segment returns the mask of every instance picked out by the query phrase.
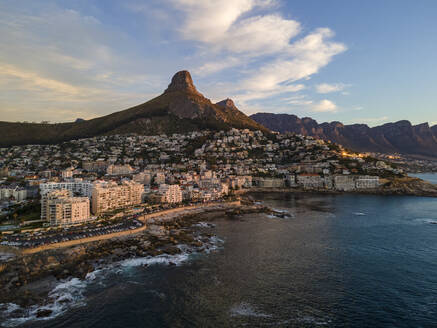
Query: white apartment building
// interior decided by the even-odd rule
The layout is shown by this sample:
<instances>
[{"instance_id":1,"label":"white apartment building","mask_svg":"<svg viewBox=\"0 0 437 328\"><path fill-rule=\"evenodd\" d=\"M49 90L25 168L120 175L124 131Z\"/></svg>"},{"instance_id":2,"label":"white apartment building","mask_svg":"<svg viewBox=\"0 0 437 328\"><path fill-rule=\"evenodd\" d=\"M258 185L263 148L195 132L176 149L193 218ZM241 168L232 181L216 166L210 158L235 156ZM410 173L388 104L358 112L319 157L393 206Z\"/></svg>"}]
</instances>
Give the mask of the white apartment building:
<instances>
[{"instance_id":1,"label":"white apartment building","mask_svg":"<svg viewBox=\"0 0 437 328\"><path fill-rule=\"evenodd\" d=\"M334 185L336 190L343 191L350 191L355 189L356 188L355 181L355 177L350 175L338 175L334 177Z\"/></svg>"},{"instance_id":2,"label":"white apartment building","mask_svg":"<svg viewBox=\"0 0 437 328\"><path fill-rule=\"evenodd\" d=\"M55 190L64 189L71 191L71 193L90 198L92 193L93 185L90 181L84 181L81 179L76 179L66 182L49 182L40 184L40 191L41 195L47 192Z\"/></svg>"},{"instance_id":3,"label":"white apartment building","mask_svg":"<svg viewBox=\"0 0 437 328\"><path fill-rule=\"evenodd\" d=\"M356 188L359 189L371 189L378 188L379 186L379 177L377 176L369 176L365 175L367 176L358 176L356 180Z\"/></svg>"},{"instance_id":4,"label":"white apartment building","mask_svg":"<svg viewBox=\"0 0 437 328\"><path fill-rule=\"evenodd\" d=\"M162 201L169 203L178 203L182 202L183 197L182 196L182 192L179 186L180 185L175 185L161 184L159 188L159 192L162 196Z\"/></svg>"},{"instance_id":5,"label":"white apartment building","mask_svg":"<svg viewBox=\"0 0 437 328\"><path fill-rule=\"evenodd\" d=\"M27 197L27 190L19 187L18 186L16 187L12 187L0 188L0 200L8 200L12 199L18 202L20 202L26 199Z\"/></svg>"},{"instance_id":6,"label":"white apartment building","mask_svg":"<svg viewBox=\"0 0 437 328\"><path fill-rule=\"evenodd\" d=\"M92 198L91 206L93 214L98 214L113 210L135 205L140 204L142 200L142 195L144 191L144 187L143 185L133 181L123 181L120 185L115 182L98 182L94 183L91 200Z\"/></svg>"},{"instance_id":7,"label":"white apartment building","mask_svg":"<svg viewBox=\"0 0 437 328\"><path fill-rule=\"evenodd\" d=\"M306 189L319 189L324 187L324 181L320 175L315 173L307 173L305 174L299 174L297 177L297 183L302 186Z\"/></svg>"},{"instance_id":8,"label":"white apartment building","mask_svg":"<svg viewBox=\"0 0 437 328\"><path fill-rule=\"evenodd\" d=\"M70 191L63 189L65 190L58 190L50 191L43 195L41 206L41 218L47 220L51 226L68 225L76 224L85 222L90 219L90 202L88 197L71 197Z\"/></svg>"}]
</instances>

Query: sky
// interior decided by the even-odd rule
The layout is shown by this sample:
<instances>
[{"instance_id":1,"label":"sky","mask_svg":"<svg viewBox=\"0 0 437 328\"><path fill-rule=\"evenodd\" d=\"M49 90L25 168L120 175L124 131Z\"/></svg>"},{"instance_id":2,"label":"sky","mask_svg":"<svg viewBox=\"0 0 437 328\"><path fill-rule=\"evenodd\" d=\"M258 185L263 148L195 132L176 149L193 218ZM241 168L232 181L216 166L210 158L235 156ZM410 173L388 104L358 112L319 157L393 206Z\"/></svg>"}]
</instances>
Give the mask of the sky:
<instances>
[{"instance_id":1,"label":"sky","mask_svg":"<svg viewBox=\"0 0 437 328\"><path fill-rule=\"evenodd\" d=\"M121 1L107 0L0 0L0 121L61 122L98 117L142 103L162 93L174 73L183 69L190 71L197 89L214 102L227 98L233 99L239 109L248 114L259 112L285 113L311 117L319 121L340 121L348 124L363 123L374 126L388 122L406 119L415 124L426 122L437 125L437 1L433 0L328 0L125 0Z\"/></svg>"}]
</instances>

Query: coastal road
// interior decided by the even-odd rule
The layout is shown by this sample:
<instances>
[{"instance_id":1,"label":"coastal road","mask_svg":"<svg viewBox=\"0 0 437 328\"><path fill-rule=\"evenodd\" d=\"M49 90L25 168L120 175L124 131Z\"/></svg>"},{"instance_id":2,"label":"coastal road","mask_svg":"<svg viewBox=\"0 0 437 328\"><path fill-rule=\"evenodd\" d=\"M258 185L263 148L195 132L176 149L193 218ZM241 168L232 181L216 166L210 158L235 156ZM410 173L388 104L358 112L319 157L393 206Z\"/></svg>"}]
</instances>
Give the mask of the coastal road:
<instances>
[{"instance_id":1,"label":"coastal road","mask_svg":"<svg viewBox=\"0 0 437 328\"><path fill-rule=\"evenodd\" d=\"M86 243L122 237L139 233L147 229L147 221L154 218L184 212L188 213L192 210L198 210L222 206L235 206L240 205L240 201L236 201L232 202L214 203L202 205L195 205L171 209L140 216L136 218L145 224L139 228L101 235L83 238L81 239L67 241L44 245L32 248L26 248L21 250L21 254L25 255L28 254L32 254L48 250L56 249L78 245Z\"/></svg>"}]
</instances>

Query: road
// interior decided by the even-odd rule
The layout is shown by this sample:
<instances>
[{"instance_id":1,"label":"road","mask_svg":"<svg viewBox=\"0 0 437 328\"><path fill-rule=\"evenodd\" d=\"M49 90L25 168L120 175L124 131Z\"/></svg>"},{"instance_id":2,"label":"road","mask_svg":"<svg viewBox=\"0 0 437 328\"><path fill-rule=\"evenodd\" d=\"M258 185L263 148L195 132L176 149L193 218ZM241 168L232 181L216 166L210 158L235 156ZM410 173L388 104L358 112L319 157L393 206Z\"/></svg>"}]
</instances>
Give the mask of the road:
<instances>
[{"instance_id":1,"label":"road","mask_svg":"<svg viewBox=\"0 0 437 328\"><path fill-rule=\"evenodd\" d=\"M240 201L233 201L235 202L223 203L214 203L202 205L195 205L171 209L140 216L136 218L144 223L144 225L138 228L132 230L128 230L102 235L93 236L75 240L71 240L67 241L44 245L32 248L26 248L21 250L21 254L25 255L28 254L32 254L48 250L63 248L82 244L92 242L104 240L126 236L139 233L147 229L147 221L153 218L181 212L188 212L191 210L197 210L226 205L227 206L231 206L240 205Z\"/></svg>"}]
</instances>

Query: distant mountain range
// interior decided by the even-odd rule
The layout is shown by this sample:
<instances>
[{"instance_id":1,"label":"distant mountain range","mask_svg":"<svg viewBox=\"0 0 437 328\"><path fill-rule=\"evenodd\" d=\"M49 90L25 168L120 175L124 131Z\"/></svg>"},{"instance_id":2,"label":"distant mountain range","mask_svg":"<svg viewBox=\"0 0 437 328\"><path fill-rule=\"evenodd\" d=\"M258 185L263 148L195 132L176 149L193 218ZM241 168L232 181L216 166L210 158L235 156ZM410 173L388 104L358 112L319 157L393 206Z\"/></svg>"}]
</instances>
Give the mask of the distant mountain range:
<instances>
[{"instance_id":1,"label":"distant mountain range","mask_svg":"<svg viewBox=\"0 0 437 328\"><path fill-rule=\"evenodd\" d=\"M254 121L236 108L232 100L228 99L215 104L198 92L195 87L189 71L180 71L174 75L168 87L163 94L143 104L105 116L89 120L78 119L74 122L54 124L0 122L0 146L5 146L27 144L42 144L55 143L74 139L113 134L134 133L148 135L181 133L205 129L219 130L233 128L244 128L267 131L267 129Z\"/></svg>"},{"instance_id":2,"label":"distant mountain range","mask_svg":"<svg viewBox=\"0 0 437 328\"><path fill-rule=\"evenodd\" d=\"M405 120L393 123L389 123L372 128L364 124L359 124L345 125L340 122L320 123L308 117L300 118L294 115L285 114L257 113L249 117L271 130L283 133L290 132L316 137L335 142L355 151L368 152L393 153L397 153L419 157L428 157L437 158L437 125L431 127L426 123L414 125Z\"/></svg>"}]
</instances>

